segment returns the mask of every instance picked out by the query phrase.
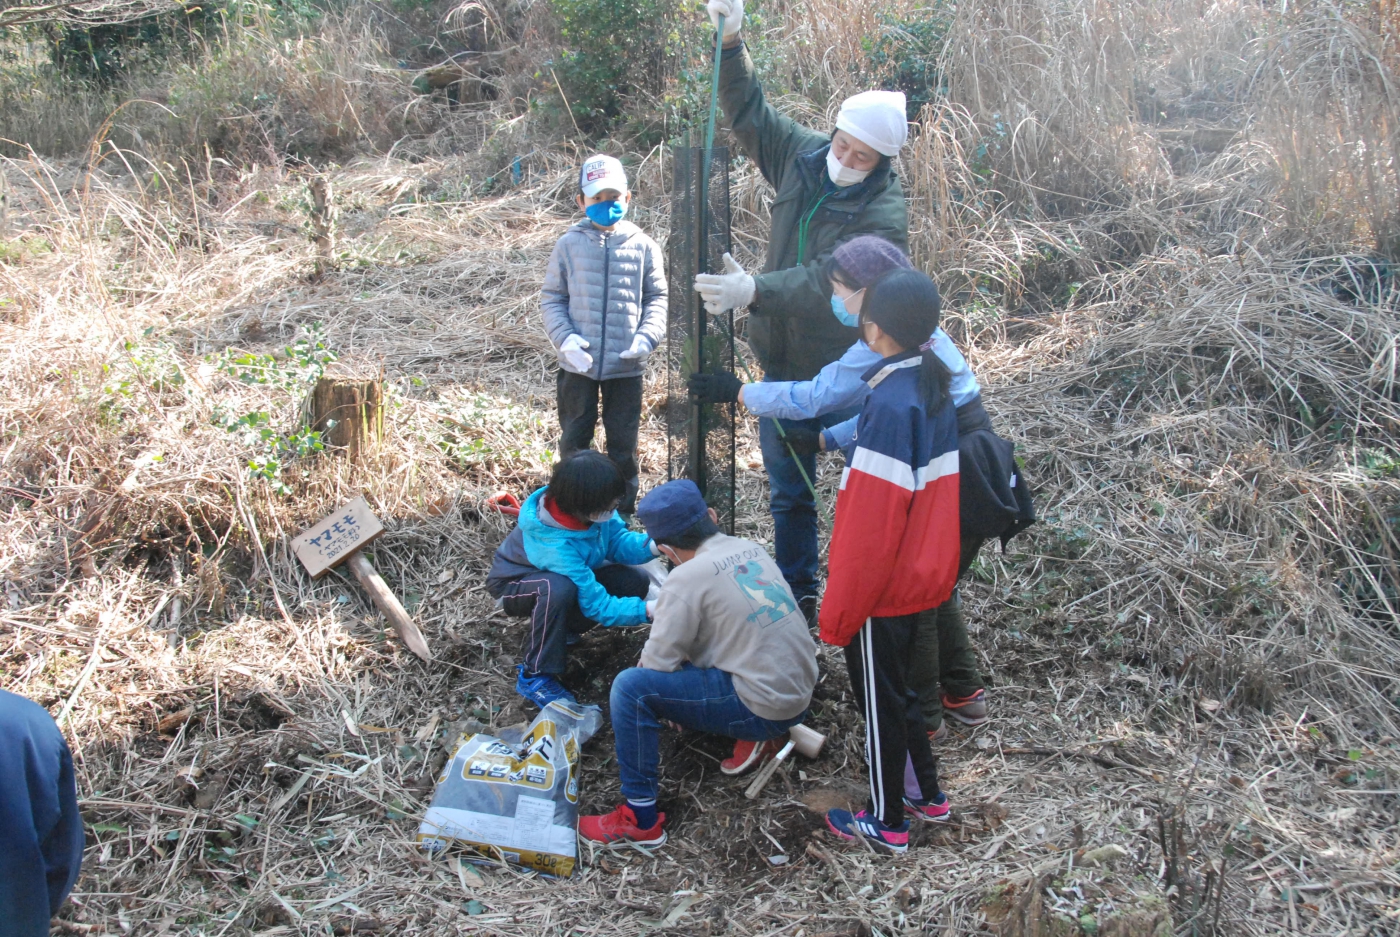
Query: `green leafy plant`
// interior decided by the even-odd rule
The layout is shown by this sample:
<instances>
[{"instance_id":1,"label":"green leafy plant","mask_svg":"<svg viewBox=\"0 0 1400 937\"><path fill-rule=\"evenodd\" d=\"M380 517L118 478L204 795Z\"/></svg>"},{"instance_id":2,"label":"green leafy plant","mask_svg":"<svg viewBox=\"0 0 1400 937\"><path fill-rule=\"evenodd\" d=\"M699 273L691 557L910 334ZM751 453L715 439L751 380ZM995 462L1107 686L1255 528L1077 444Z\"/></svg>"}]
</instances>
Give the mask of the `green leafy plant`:
<instances>
[{"instance_id":1,"label":"green leafy plant","mask_svg":"<svg viewBox=\"0 0 1400 937\"><path fill-rule=\"evenodd\" d=\"M263 411L254 411L235 418L217 413L214 422L230 433L238 434L243 444L256 450L257 454L248 459L247 466L251 478L265 480L279 496L289 494L291 490L283 481L282 474L288 462L325 450L321 432L302 427L285 434L278 432L273 426L270 415Z\"/></svg>"},{"instance_id":2,"label":"green leafy plant","mask_svg":"<svg viewBox=\"0 0 1400 937\"><path fill-rule=\"evenodd\" d=\"M311 323L304 326L301 333L293 343L284 347L284 358L227 349L216 355L207 356L206 360L219 370L246 384L274 385L286 389L292 389L314 383L324 374L326 366L338 360L338 356L326 341L322 323Z\"/></svg>"},{"instance_id":3,"label":"green leafy plant","mask_svg":"<svg viewBox=\"0 0 1400 937\"><path fill-rule=\"evenodd\" d=\"M339 358L328 343L321 323L307 324L293 343L284 347L283 358L228 349L206 358L209 363L244 384L273 386L297 394L297 414L302 412L306 392L324 374L326 366ZM322 433L311 429L298 420L298 425L286 433L278 429L271 414L261 410L235 415L216 409L213 415L214 424L239 437L244 446L254 451L246 462L250 478L266 481L279 496L291 492L282 475L291 462L325 450Z\"/></svg>"},{"instance_id":4,"label":"green leafy plant","mask_svg":"<svg viewBox=\"0 0 1400 937\"><path fill-rule=\"evenodd\" d=\"M535 467L549 467L555 453L545 445L544 421L541 416L505 398L477 392L455 401L441 401L436 408L440 430L433 443L459 467L470 468L494 461L526 462Z\"/></svg>"},{"instance_id":5,"label":"green leafy plant","mask_svg":"<svg viewBox=\"0 0 1400 937\"><path fill-rule=\"evenodd\" d=\"M862 41L870 65L879 81L885 86L906 93L906 113L910 120L916 120L923 106L946 92L939 62L952 23L954 10L951 3L938 2L913 10L902 18L889 13L882 14L879 33Z\"/></svg>"},{"instance_id":6,"label":"green leafy plant","mask_svg":"<svg viewBox=\"0 0 1400 937\"><path fill-rule=\"evenodd\" d=\"M137 396L144 390L156 394L182 388L186 381L174 349L167 343L150 341L154 330L148 328L143 334L146 343L127 340L123 344L124 356L102 365L104 381L101 389L103 397L98 409L103 421L111 426L129 411L138 409Z\"/></svg>"}]
</instances>

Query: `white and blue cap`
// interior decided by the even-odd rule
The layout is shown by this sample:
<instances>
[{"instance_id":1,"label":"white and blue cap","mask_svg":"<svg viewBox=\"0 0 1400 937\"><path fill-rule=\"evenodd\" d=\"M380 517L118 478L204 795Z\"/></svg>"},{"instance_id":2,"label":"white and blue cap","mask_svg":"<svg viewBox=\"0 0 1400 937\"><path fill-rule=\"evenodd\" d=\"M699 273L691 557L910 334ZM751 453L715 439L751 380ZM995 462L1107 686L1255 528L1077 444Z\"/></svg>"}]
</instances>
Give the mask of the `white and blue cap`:
<instances>
[{"instance_id":1,"label":"white and blue cap","mask_svg":"<svg viewBox=\"0 0 1400 937\"><path fill-rule=\"evenodd\" d=\"M585 197L591 197L600 191L611 189L621 192L628 191L628 183L625 171L620 161L614 157L603 154L595 154L584 161L580 171L579 182L580 190Z\"/></svg>"}]
</instances>

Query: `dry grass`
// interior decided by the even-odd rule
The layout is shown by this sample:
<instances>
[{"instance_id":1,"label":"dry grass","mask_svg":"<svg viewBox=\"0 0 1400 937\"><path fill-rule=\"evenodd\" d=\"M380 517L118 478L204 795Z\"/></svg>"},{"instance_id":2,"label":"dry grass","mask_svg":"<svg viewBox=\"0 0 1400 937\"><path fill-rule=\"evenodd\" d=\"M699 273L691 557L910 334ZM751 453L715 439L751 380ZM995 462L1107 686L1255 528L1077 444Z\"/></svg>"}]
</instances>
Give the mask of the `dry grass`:
<instances>
[{"instance_id":1,"label":"dry grass","mask_svg":"<svg viewBox=\"0 0 1400 937\"><path fill-rule=\"evenodd\" d=\"M364 152L438 156L478 150L493 132L528 110L538 82L532 75L538 62L521 47L522 40L534 44L539 15L512 15L512 29L504 33L487 25L510 13L480 3L457 7L447 0L429 0L396 8L376 3L350 2L325 15L310 16L255 3L218 7L193 30L168 22L164 44L129 41L120 49L130 62L112 77L85 79L75 66L68 73L52 67L46 41L11 31L0 37L0 151L13 157L31 150L47 156L63 156L102 146L103 140L156 162L191 163L197 176L222 175L222 167L261 164L345 162ZM456 53L462 80L450 99L444 90L422 95L413 85L427 70L452 60L448 50Z\"/></svg>"},{"instance_id":2,"label":"dry grass","mask_svg":"<svg viewBox=\"0 0 1400 937\"><path fill-rule=\"evenodd\" d=\"M839 656L825 652L813 720L834 742L752 804L713 768L722 740L663 737L663 798L674 840L662 850L589 854L575 879L554 883L500 868L474 875L419 856L410 839L448 745L469 719L504 725L526 715L510 689L521 626L494 614L482 578L506 521L480 505L494 490L535 485L554 439L552 357L534 314L544 258L566 223L573 153L536 147L519 186L485 199L460 180L530 137L520 123L482 121L471 132L487 152L418 162L366 157L330 173L341 211L333 269L316 278L301 177L267 165L185 175L108 148L100 164L10 161L12 232L1 253L0 570L9 606L0 616L3 684L62 713L78 762L91 848L62 933L274 934L477 930L501 934L764 934L974 932L1018 902L1028 916L1095 914L1102 933L1139 933L1164 900L1182 933L1388 933L1400 911L1396 826L1398 659L1397 284L1376 254L1393 201L1393 71L1366 63L1371 35L1321 5L1277 15L1234 5L1041 3L962 4L948 49L951 99L928 112L903 158L917 253L955 297L948 318L985 387L988 408L1038 484L1043 521L1005 555L986 550L963 597L995 702L990 726L954 732L941 764L959 819L895 862L833 844L815 811L859 794L862 756ZM213 421L263 411L280 434L295 427L298 394L271 383L241 383L209 364L226 349L273 354L319 322L346 372L385 373L393 391L386 446L365 469L326 455L289 463L282 497L245 469L261 450ZM306 580L287 549L290 535L360 490L389 526L375 561L420 621L439 658L426 667L384 636L382 621L345 579ZM787 60L802 78L785 104L817 121L861 52L835 15L772 20L773 38L812 32ZM604 702L611 673L635 659L642 633L589 635L568 675L586 700ZM767 217L763 182L745 164L733 178L739 256L752 266L762 252ZM763 478L749 436L742 442L739 513L747 533L769 538ZM609 807L618 794L607 732L585 751L584 807ZM660 374L650 376L642 452L647 484L664 472ZM661 235L668 225L659 155L640 169L638 223ZM1127 850L1116 871L1084 868L1074 856L1110 842ZM819 482L831 493L840 467L826 461Z\"/></svg>"}]
</instances>

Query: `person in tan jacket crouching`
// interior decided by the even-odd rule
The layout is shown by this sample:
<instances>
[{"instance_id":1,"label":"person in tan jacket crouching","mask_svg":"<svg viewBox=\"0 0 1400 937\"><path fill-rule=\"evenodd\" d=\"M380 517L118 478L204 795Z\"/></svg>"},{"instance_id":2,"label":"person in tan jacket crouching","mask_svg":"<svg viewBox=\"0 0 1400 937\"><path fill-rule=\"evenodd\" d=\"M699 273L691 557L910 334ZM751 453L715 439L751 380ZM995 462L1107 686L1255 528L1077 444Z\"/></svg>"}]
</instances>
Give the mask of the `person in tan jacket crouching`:
<instances>
[{"instance_id":1,"label":"person in tan jacket crouching","mask_svg":"<svg viewBox=\"0 0 1400 937\"><path fill-rule=\"evenodd\" d=\"M777 748L775 741L803 718L818 676L815 645L799 606L772 557L758 543L724 534L693 481L679 480L659 485L638 502L636 514L661 552L676 565L657 598L652 627L638 666L619 673L612 684L610 705L624 803L607 815L580 817L579 834L597 843L626 839L651 846L665 842L664 814L657 812L658 729L663 722L736 738L734 755L720 766L726 774L741 774Z\"/></svg>"}]
</instances>

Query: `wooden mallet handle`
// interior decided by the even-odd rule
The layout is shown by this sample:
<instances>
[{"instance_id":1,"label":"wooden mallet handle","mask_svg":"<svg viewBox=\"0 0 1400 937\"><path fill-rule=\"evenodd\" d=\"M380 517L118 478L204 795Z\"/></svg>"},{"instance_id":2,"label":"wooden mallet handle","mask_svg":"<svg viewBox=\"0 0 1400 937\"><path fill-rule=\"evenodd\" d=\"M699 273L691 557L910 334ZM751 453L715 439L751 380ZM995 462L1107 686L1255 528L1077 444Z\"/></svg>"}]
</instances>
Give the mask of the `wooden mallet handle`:
<instances>
[{"instance_id":1,"label":"wooden mallet handle","mask_svg":"<svg viewBox=\"0 0 1400 937\"><path fill-rule=\"evenodd\" d=\"M348 557L345 562L360 584L393 627L399 638L409 650L424 660L431 660L432 656L424 636L393 593L362 551L357 550Z\"/></svg>"},{"instance_id":2,"label":"wooden mallet handle","mask_svg":"<svg viewBox=\"0 0 1400 937\"><path fill-rule=\"evenodd\" d=\"M745 797L751 800L756 799L778 768L782 764L795 748L796 742L790 739L776 755L762 766L745 792Z\"/></svg>"}]
</instances>

